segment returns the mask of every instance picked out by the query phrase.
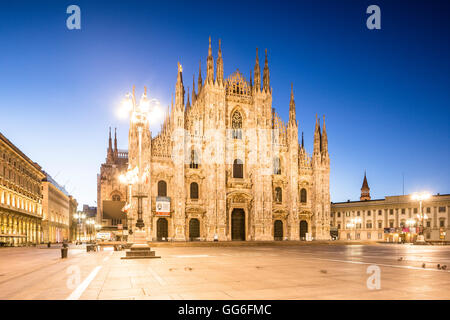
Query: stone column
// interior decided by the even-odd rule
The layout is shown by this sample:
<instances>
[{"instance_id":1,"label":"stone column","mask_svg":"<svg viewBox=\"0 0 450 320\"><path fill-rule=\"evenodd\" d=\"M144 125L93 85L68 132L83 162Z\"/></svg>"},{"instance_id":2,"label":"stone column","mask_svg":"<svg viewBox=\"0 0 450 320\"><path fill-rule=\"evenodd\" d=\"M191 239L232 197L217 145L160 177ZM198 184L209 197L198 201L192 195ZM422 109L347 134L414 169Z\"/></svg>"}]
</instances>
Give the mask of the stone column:
<instances>
[{"instance_id":1,"label":"stone column","mask_svg":"<svg viewBox=\"0 0 450 320\"><path fill-rule=\"evenodd\" d=\"M12 216L9 215L7 218L7 232L8 234L12 234ZM13 244L13 238L9 237L8 240L9 244Z\"/></svg>"},{"instance_id":2,"label":"stone column","mask_svg":"<svg viewBox=\"0 0 450 320\"><path fill-rule=\"evenodd\" d=\"M436 207L432 207L433 221L433 227L436 228L438 227L438 222L437 224L438 219L437 216L437 212L438 208ZM429 218L431 218L430 216Z\"/></svg>"},{"instance_id":3,"label":"stone column","mask_svg":"<svg viewBox=\"0 0 450 320\"><path fill-rule=\"evenodd\" d=\"M37 222L33 222L33 227L32 225L33 230L33 234L34 242L37 244L41 243L40 242L40 237L38 235L38 227L36 223Z\"/></svg>"},{"instance_id":4,"label":"stone column","mask_svg":"<svg viewBox=\"0 0 450 320\"><path fill-rule=\"evenodd\" d=\"M448 230L449 228L450 230L450 206L447 206L447 232ZM449 234L448 231L447 234Z\"/></svg>"},{"instance_id":5,"label":"stone column","mask_svg":"<svg viewBox=\"0 0 450 320\"><path fill-rule=\"evenodd\" d=\"M27 237L29 243L30 243L34 242L32 241L32 237L31 226L32 220L29 220L28 222Z\"/></svg>"},{"instance_id":6,"label":"stone column","mask_svg":"<svg viewBox=\"0 0 450 320\"><path fill-rule=\"evenodd\" d=\"M14 216L13 219L13 234L16 235L17 235L18 231L18 220L16 216ZM17 237L14 237L13 239L14 245L17 245L18 243Z\"/></svg>"},{"instance_id":7,"label":"stone column","mask_svg":"<svg viewBox=\"0 0 450 320\"><path fill-rule=\"evenodd\" d=\"M6 226L5 227L6 216L2 214L1 216L0 214L0 233L3 234L7 232L5 232Z\"/></svg>"}]
</instances>

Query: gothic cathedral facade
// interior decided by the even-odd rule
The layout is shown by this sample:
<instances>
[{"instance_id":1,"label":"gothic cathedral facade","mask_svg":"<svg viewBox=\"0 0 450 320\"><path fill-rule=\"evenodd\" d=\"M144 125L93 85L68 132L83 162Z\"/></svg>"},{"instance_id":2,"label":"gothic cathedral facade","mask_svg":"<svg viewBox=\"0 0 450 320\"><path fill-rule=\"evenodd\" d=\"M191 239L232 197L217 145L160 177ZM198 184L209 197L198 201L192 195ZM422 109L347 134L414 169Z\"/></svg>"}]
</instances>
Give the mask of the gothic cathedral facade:
<instances>
[{"instance_id":1,"label":"gothic cathedral facade","mask_svg":"<svg viewBox=\"0 0 450 320\"><path fill-rule=\"evenodd\" d=\"M289 120L285 124L272 107L272 91L266 50L262 79L257 49L253 75L247 80L238 70L225 79L220 41L215 65L210 40L207 61L206 78L203 80L200 67L196 90L194 77L191 93L185 91L182 68L179 63L175 91L175 99L169 108L159 133L153 137L148 126L141 134L141 166L146 169L147 175L139 192L144 192L143 205L143 218L148 240L187 241L191 240L220 241L243 240L247 241L288 240L303 240L310 236L318 240L330 240L330 201L329 174L330 170L326 127L316 118L313 152L311 156L304 150L303 135L299 143L299 130L292 86L289 109ZM135 125L130 121L128 160L128 169L134 168L138 165L139 134ZM132 197L128 214L134 222L137 218L137 199ZM168 212L161 213L157 201L168 201ZM123 187L118 186L117 190L110 190L111 194L122 195L122 199L127 198ZM137 186L132 185L131 194L138 192Z\"/></svg>"}]
</instances>

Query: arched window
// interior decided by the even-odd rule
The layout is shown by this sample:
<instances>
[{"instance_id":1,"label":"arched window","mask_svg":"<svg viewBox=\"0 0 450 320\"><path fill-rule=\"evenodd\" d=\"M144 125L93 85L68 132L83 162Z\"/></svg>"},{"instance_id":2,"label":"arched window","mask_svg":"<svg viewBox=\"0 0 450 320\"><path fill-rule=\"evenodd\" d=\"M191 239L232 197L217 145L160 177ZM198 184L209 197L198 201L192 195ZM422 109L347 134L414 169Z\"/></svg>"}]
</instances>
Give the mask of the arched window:
<instances>
[{"instance_id":1,"label":"arched window","mask_svg":"<svg viewBox=\"0 0 450 320\"><path fill-rule=\"evenodd\" d=\"M192 149L191 151L190 164L190 168L198 169L198 156L196 151L194 150L196 149Z\"/></svg>"},{"instance_id":2,"label":"arched window","mask_svg":"<svg viewBox=\"0 0 450 320\"><path fill-rule=\"evenodd\" d=\"M197 183L196 182L192 182L190 185L190 198L193 199L198 199L199 197L199 188Z\"/></svg>"},{"instance_id":3,"label":"arched window","mask_svg":"<svg viewBox=\"0 0 450 320\"><path fill-rule=\"evenodd\" d=\"M279 175L281 174L281 169L280 158L276 157L274 159L274 174Z\"/></svg>"},{"instance_id":4,"label":"arched window","mask_svg":"<svg viewBox=\"0 0 450 320\"><path fill-rule=\"evenodd\" d=\"M241 112L235 111L232 115L232 138L235 139L242 139L242 117L240 113Z\"/></svg>"},{"instance_id":5,"label":"arched window","mask_svg":"<svg viewBox=\"0 0 450 320\"><path fill-rule=\"evenodd\" d=\"M276 187L275 190L275 202L280 203L282 202L282 189L280 187Z\"/></svg>"},{"instance_id":6,"label":"arched window","mask_svg":"<svg viewBox=\"0 0 450 320\"><path fill-rule=\"evenodd\" d=\"M302 188L300 194L300 199L301 203L306 203L307 201L307 192L305 188Z\"/></svg>"},{"instance_id":7,"label":"arched window","mask_svg":"<svg viewBox=\"0 0 450 320\"><path fill-rule=\"evenodd\" d=\"M120 195L116 194L112 196L112 200L115 201L120 201L121 200Z\"/></svg>"},{"instance_id":8,"label":"arched window","mask_svg":"<svg viewBox=\"0 0 450 320\"><path fill-rule=\"evenodd\" d=\"M243 162L239 159L235 159L233 163L233 178L243 178Z\"/></svg>"},{"instance_id":9,"label":"arched window","mask_svg":"<svg viewBox=\"0 0 450 320\"><path fill-rule=\"evenodd\" d=\"M166 197L167 195L167 185L165 181L164 180L160 180L158 183L158 196L161 196Z\"/></svg>"}]
</instances>

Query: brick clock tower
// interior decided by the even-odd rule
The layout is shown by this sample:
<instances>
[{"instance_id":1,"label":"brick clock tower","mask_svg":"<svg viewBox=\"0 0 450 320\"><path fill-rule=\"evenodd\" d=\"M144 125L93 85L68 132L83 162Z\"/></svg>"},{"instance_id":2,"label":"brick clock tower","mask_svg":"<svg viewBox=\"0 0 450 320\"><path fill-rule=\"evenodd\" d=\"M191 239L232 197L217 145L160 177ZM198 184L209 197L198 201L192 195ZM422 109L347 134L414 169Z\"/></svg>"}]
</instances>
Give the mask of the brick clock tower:
<instances>
[{"instance_id":1,"label":"brick clock tower","mask_svg":"<svg viewBox=\"0 0 450 320\"><path fill-rule=\"evenodd\" d=\"M361 195L360 200L363 201L367 200L371 200L370 193L370 188L369 188L366 176L366 173L365 173L363 182L361 190Z\"/></svg>"}]
</instances>

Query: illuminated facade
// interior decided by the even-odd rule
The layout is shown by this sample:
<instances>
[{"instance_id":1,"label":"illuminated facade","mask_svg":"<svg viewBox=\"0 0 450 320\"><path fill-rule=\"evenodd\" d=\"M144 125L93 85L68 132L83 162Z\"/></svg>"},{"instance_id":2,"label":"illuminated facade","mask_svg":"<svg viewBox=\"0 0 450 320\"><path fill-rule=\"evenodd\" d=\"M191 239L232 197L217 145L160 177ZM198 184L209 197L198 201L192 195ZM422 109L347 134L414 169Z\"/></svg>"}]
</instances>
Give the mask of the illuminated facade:
<instances>
[{"instance_id":1,"label":"illuminated facade","mask_svg":"<svg viewBox=\"0 0 450 320\"><path fill-rule=\"evenodd\" d=\"M42 204L41 181L45 176L41 171L40 166L31 160L14 145L4 136L0 132L0 242L6 245L10 245L15 246L40 243L42 240L42 231L41 227L42 213Z\"/></svg>"},{"instance_id":2,"label":"illuminated facade","mask_svg":"<svg viewBox=\"0 0 450 320\"><path fill-rule=\"evenodd\" d=\"M383 241L394 242L414 242L417 236L418 218L420 207L418 201L412 200L411 195L393 196L387 196L383 199L370 200L369 190L366 178L365 176L361 192L361 201L354 201L340 202L331 204L331 226L338 229L339 239L344 240ZM426 216L424 233L426 241L450 241L450 195L441 195L437 194L432 196L423 202L423 212ZM353 224L352 220L359 219L358 223Z\"/></svg>"},{"instance_id":3,"label":"illuminated facade","mask_svg":"<svg viewBox=\"0 0 450 320\"><path fill-rule=\"evenodd\" d=\"M182 67L178 66L175 97L168 111L160 132L154 137L147 126L142 133L142 169L145 173L141 191L147 196L143 200L143 219L148 240L171 240L176 241L199 240L211 241L248 240L299 240L311 235L313 239L330 239L330 228L329 161L327 135L324 121L321 129L320 121L316 118L313 155L309 156L304 147L303 137L299 140L293 89L291 93L288 122L284 122L272 107L272 90L270 83L267 50L262 75L257 52L254 70L248 81L238 70L225 79L220 41L217 59L215 66L210 41L207 59L206 77L203 81L200 68L196 88L194 79L191 93L185 92ZM126 186L120 185L117 179L118 170L102 168L99 192L102 198L119 194L121 199L128 199ZM131 170L138 165L139 133L135 123L130 121L128 162ZM129 217L137 221L137 199L132 197ZM101 184L110 179L116 188L103 188ZM133 184L131 195L138 193L138 186Z\"/></svg>"},{"instance_id":4,"label":"illuminated facade","mask_svg":"<svg viewBox=\"0 0 450 320\"><path fill-rule=\"evenodd\" d=\"M55 243L63 242L65 240L69 240L70 234L69 228L71 223L70 218L70 197L66 190L55 181L50 175L46 174L46 176L42 181L42 196L43 194L42 209L43 213L42 218L43 240L46 243L50 242Z\"/></svg>"}]
</instances>

